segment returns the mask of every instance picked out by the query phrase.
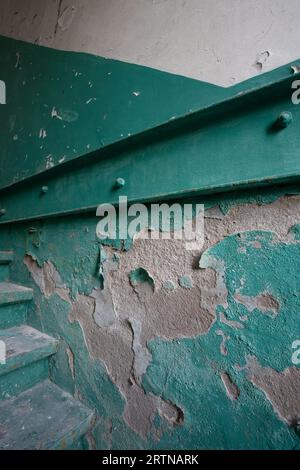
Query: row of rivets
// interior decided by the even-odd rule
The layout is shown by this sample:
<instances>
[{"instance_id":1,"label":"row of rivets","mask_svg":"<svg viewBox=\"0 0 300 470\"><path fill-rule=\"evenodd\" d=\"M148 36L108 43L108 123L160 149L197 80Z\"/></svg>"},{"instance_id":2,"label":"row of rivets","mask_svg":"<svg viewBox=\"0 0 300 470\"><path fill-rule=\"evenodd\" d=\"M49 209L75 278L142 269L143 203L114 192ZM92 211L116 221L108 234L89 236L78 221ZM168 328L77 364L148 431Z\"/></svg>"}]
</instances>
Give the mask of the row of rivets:
<instances>
[{"instance_id":1,"label":"row of rivets","mask_svg":"<svg viewBox=\"0 0 300 470\"><path fill-rule=\"evenodd\" d=\"M293 117L291 112L287 111L283 111L279 116L277 119L277 123L279 128L283 129L289 126L293 121ZM115 186L116 188L120 188L124 187L126 183L125 179L118 177L115 182ZM49 188L45 185L46 186L42 186L41 190L42 194L46 194L47 193ZM3 216L6 212L7 211L4 208L0 209L0 216Z\"/></svg>"}]
</instances>

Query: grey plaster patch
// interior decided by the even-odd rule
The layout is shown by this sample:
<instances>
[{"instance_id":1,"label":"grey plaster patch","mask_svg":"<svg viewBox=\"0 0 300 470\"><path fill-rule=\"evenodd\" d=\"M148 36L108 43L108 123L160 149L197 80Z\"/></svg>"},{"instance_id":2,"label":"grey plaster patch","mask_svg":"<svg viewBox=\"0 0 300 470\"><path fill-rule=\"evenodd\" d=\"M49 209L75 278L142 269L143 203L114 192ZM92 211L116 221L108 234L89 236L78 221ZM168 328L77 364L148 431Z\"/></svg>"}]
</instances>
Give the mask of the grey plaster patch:
<instances>
[{"instance_id":1,"label":"grey plaster patch","mask_svg":"<svg viewBox=\"0 0 300 470\"><path fill-rule=\"evenodd\" d=\"M239 303L245 306L250 313L257 309L263 313L268 314L273 317L277 316L279 312L280 306L279 302L271 293L267 292L263 292L255 296L249 296L243 295L238 292L234 296L235 300Z\"/></svg>"},{"instance_id":2,"label":"grey plaster patch","mask_svg":"<svg viewBox=\"0 0 300 470\"><path fill-rule=\"evenodd\" d=\"M133 373L135 380L138 384L141 384L142 378L147 369L148 366L151 360L151 355L149 351L146 346L142 347L140 340L142 328L141 322L139 320L132 318L134 319L128 319L133 333L132 347L134 354Z\"/></svg>"},{"instance_id":3,"label":"grey plaster patch","mask_svg":"<svg viewBox=\"0 0 300 470\"><path fill-rule=\"evenodd\" d=\"M248 378L252 383L254 385L264 392L265 395L272 405L275 411L282 420L291 426L296 426L300 421L300 369L296 367L290 367L281 372L279 372L269 367L264 367L259 364L257 359L253 356L247 358L247 365L246 369Z\"/></svg>"},{"instance_id":4,"label":"grey plaster patch","mask_svg":"<svg viewBox=\"0 0 300 470\"><path fill-rule=\"evenodd\" d=\"M220 375L221 379L226 391L228 397L232 400L237 400L239 396L240 392L237 386L232 380L232 379L228 373L226 372L222 372Z\"/></svg>"},{"instance_id":5,"label":"grey plaster patch","mask_svg":"<svg viewBox=\"0 0 300 470\"><path fill-rule=\"evenodd\" d=\"M95 309L93 315L94 320L97 325L101 328L109 327L115 323L116 317L110 291L106 288L102 289L94 289L89 296L95 299Z\"/></svg>"}]
</instances>

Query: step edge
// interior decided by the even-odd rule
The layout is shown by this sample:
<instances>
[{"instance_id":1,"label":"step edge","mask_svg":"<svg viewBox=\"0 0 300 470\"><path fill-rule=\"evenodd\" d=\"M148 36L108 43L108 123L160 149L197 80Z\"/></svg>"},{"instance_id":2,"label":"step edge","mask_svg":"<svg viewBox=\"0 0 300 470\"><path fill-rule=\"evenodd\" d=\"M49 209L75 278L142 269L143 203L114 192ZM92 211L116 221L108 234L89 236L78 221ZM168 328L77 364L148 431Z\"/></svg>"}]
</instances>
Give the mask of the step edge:
<instances>
[{"instance_id":1,"label":"step edge","mask_svg":"<svg viewBox=\"0 0 300 470\"><path fill-rule=\"evenodd\" d=\"M77 427L75 427L64 435L53 442L48 444L44 448L48 450L54 449L52 450L60 450L67 449L69 443L71 439L74 439L74 433L76 433L76 438L79 439L83 437L92 427L93 421L95 415L95 411L91 410L84 405L73 397L81 406L85 406L87 412L89 412L87 416L79 423ZM67 445L61 445L65 441Z\"/></svg>"},{"instance_id":2,"label":"step edge","mask_svg":"<svg viewBox=\"0 0 300 470\"><path fill-rule=\"evenodd\" d=\"M0 307L3 306L14 304L31 301L33 299L34 295L33 289L29 288L25 288L24 290L13 290L9 292L0 292ZM4 298L8 296L11 298Z\"/></svg>"},{"instance_id":3,"label":"step edge","mask_svg":"<svg viewBox=\"0 0 300 470\"><path fill-rule=\"evenodd\" d=\"M14 257L14 252L11 250L3 250L1 251L0 252L0 265L5 265L9 264L13 261Z\"/></svg>"},{"instance_id":4,"label":"step edge","mask_svg":"<svg viewBox=\"0 0 300 470\"><path fill-rule=\"evenodd\" d=\"M58 351L59 341L53 338L48 344L42 347L38 347L26 352L17 355L10 359L6 362L5 366L8 365L3 370L0 363L0 378L19 369L21 369L29 365L37 362L49 357L53 356ZM33 358L26 360L26 356L31 355L29 354L36 351L36 355Z\"/></svg>"},{"instance_id":5,"label":"step edge","mask_svg":"<svg viewBox=\"0 0 300 470\"><path fill-rule=\"evenodd\" d=\"M81 438L91 429L95 415L95 410L90 408L85 404L80 401L71 394L60 387L55 383L48 378L41 380L41 382L28 389L23 391L17 396L12 397L2 401L2 404L6 402L12 402L17 399L18 399L24 394L28 394L30 390L43 384L47 386L56 388L61 394L63 397L63 394L67 394L73 401L77 403L79 407L83 408L86 413L86 415L80 422L59 438L50 440L41 446L40 450L59 450L68 449L68 445L72 440ZM61 445L65 442L66 445ZM0 450L6 450L2 448ZM14 450L17 450L15 447ZM24 449L17 449L22 450Z\"/></svg>"}]
</instances>

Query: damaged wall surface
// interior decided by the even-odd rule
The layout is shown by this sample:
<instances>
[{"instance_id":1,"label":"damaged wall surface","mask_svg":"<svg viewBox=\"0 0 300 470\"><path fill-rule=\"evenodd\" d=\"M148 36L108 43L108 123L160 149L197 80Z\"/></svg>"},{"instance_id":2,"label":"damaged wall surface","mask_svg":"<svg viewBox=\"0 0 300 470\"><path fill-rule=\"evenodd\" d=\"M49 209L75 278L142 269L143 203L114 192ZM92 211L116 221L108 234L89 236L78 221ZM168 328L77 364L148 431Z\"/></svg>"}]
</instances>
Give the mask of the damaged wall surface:
<instances>
[{"instance_id":1,"label":"damaged wall surface","mask_svg":"<svg viewBox=\"0 0 300 470\"><path fill-rule=\"evenodd\" d=\"M96 412L94 425L84 440L87 449L300 449L300 320L300 185L289 185L195 198L192 202L205 204L205 241L201 250L187 251L182 240L144 240L140 238L102 242L96 236L97 219L94 213L49 218L0 226L0 250L14 249L15 257L11 275L15 282L34 288L34 299L30 305L29 324L60 340L58 352L51 360L51 379ZM297 58L298 23L296 1L253 1L246 2L192 1L164 1L89 2L89 8L83 9L83 1L1 1L0 34L58 48L90 52L170 71L226 86ZM156 124L158 113L165 120L193 106L198 85L196 81L173 76L169 101L163 93L144 97L137 87L127 90L125 103L130 93L130 107L120 116L114 94L105 97L105 106L115 106L113 116L121 118L113 128L102 108L104 138L120 136L124 119L134 113L136 130L141 130L145 124L139 117L147 109L149 126ZM75 141L88 116L94 118L89 110L101 99L88 102L86 115L79 121L67 112L59 140L56 132L61 122L59 110L46 102L47 124L52 121L53 135L36 116L32 150L43 171L54 165L51 158L45 161L45 156L55 152L55 164L73 155L73 148L83 152L99 147L101 140L90 122L88 140ZM22 125L15 132L16 116L4 124L10 129L9 154L21 171L3 177L4 183L15 183L29 164L19 158L23 142ZM224 32L217 35L198 36L199 22L212 7L213 2L218 9L213 25L223 24L227 34L232 22L240 26L224 42ZM26 70L29 54L18 56L15 43L11 60L15 73L23 73L42 82L44 78ZM145 23L137 21L142 11L136 4L146 5L164 34L150 29L145 32ZM119 63L116 70L124 70L122 81L127 85L128 73L144 75L143 68ZM98 63L108 74L115 61L85 57L86 63ZM191 33L184 47L174 35L179 26L185 32L187 23ZM114 17L112 36L98 24L100 6L102 24ZM78 78L69 63L65 67L75 84ZM86 79L86 101L94 97ZM133 23L144 41L137 41ZM99 28L106 37L106 42L99 39ZM223 3L230 3L232 8L225 12ZM42 96L34 104L44 105ZM206 85L213 94L218 88ZM285 26L289 20L291 24L288 34ZM178 198L174 201L183 204L185 200ZM197 100L203 99L201 88ZM234 10L239 19L233 21Z\"/></svg>"},{"instance_id":2,"label":"damaged wall surface","mask_svg":"<svg viewBox=\"0 0 300 470\"><path fill-rule=\"evenodd\" d=\"M97 422L87 439L91 448L211 448L228 449L275 448L290 449L299 447L299 393L300 370L292 361L293 343L299 337L299 187L285 187L253 192L210 197L205 199L205 245L201 251L187 251L182 240L129 240L121 247L115 244L101 245L95 234L96 218L91 216L72 217L19 225L1 228L1 245L16 249L16 261L13 273L14 279L35 289L35 300L30 311L30 323L61 340L59 352L53 361L51 371L53 380L97 411Z\"/></svg>"}]
</instances>

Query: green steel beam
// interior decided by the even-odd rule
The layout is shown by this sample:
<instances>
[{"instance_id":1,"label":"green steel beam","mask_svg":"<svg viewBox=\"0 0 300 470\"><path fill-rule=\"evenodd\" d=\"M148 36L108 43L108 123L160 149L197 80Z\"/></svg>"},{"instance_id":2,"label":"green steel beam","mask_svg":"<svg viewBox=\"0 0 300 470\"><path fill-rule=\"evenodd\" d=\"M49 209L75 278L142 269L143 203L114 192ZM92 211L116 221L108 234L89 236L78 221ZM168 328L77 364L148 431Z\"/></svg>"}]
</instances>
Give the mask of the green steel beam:
<instances>
[{"instance_id":1,"label":"green steel beam","mask_svg":"<svg viewBox=\"0 0 300 470\"><path fill-rule=\"evenodd\" d=\"M175 117L166 121L160 109L161 104L159 100L148 105L157 107L158 125L148 117L139 128L147 129L139 132L137 125L135 134L121 139L117 135L107 144L43 171L34 171L24 180L11 185L0 192L0 223L10 222L94 210L101 202L117 203L120 195L127 196L129 201L150 201L230 190L240 188L298 180L300 175L300 135L299 131L300 108L291 102L292 83L300 75L292 73L291 67L287 66L227 89L211 86L198 82L199 90L210 93L202 98L201 105L195 112L184 112L183 105ZM81 141L86 129L82 121ZM147 109L145 101L142 108L147 116ZM115 101L113 94L109 100ZM87 133L92 130L87 125ZM147 69L148 73L156 73Z\"/></svg>"}]
</instances>

